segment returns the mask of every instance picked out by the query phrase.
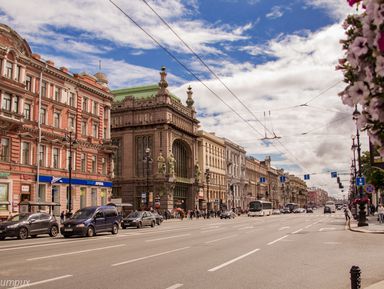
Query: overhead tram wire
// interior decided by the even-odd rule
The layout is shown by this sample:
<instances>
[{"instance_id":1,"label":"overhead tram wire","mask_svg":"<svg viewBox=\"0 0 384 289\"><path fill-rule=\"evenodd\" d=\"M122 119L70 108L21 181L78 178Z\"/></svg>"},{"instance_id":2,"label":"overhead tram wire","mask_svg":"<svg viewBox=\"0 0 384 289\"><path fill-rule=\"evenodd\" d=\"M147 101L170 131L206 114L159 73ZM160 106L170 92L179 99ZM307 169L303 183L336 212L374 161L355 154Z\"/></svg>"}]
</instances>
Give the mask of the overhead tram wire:
<instances>
[{"instance_id":1,"label":"overhead tram wire","mask_svg":"<svg viewBox=\"0 0 384 289\"><path fill-rule=\"evenodd\" d=\"M218 76L204 61L201 57L197 55L194 51L174 30L146 1L147 0L142 0L150 9L175 35L193 54L208 70L225 88L229 91L231 95L235 97L242 106L253 116L255 120L263 126L265 130L273 134L257 117L249 108L248 106L243 103L243 102ZM286 150L286 152L292 156L302 168L305 168L300 162L297 157L291 153L279 139L277 139L279 144ZM272 143L273 146L279 151L284 154L285 153L280 150ZM248 122L236 112L237 115L244 121ZM202 83L202 81L195 77L198 81ZM189 71L183 64L182 66ZM160 44L156 40L156 43ZM110 1L116 6L111 0ZM131 19L128 15L127 17ZM177 60L178 64L180 62ZM204 84L205 88L207 86ZM211 92L213 90L209 89ZM220 99L222 102L224 100ZM231 108L232 112L234 110ZM120 8L118 9L123 11ZM140 27L142 30L144 29Z\"/></svg>"}]
</instances>

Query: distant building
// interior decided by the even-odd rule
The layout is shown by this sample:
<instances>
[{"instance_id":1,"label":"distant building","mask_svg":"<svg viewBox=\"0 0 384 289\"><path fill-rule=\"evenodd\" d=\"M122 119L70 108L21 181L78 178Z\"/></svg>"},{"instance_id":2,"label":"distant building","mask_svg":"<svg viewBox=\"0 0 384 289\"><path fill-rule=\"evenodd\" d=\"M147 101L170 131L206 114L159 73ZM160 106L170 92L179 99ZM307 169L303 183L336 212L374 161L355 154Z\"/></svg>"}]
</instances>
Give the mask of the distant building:
<instances>
[{"instance_id":1,"label":"distant building","mask_svg":"<svg viewBox=\"0 0 384 289\"><path fill-rule=\"evenodd\" d=\"M199 203L199 193L202 179L195 176L204 172L197 172L198 146L198 136L197 131L199 122L196 118L191 88L187 90L188 98L185 106L178 97L170 93L167 88L166 71L164 66L160 73L161 78L158 85L152 85L120 89L111 92L115 95L112 110L112 134L113 142L118 148L115 158L115 177L113 187L113 198L121 198L123 202L132 203L134 209L156 208L161 210L179 208L186 210L195 208Z\"/></svg>"},{"instance_id":2,"label":"distant building","mask_svg":"<svg viewBox=\"0 0 384 289\"><path fill-rule=\"evenodd\" d=\"M110 108L113 97L108 88L106 78L101 72L93 76L87 74L73 75L65 67L55 68L53 61L43 61L39 55L33 54L26 40L22 39L19 34L7 26L0 24L0 159L0 217L20 211L18 205L23 200L38 202L55 202L61 205L55 207L54 214L67 209L75 210L85 206L106 203L111 191L111 169L112 151L109 144L110 136ZM69 196L69 185L71 181L73 195ZM70 159L72 158L71 179L69 175Z\"/></svg>"}]
</instances>

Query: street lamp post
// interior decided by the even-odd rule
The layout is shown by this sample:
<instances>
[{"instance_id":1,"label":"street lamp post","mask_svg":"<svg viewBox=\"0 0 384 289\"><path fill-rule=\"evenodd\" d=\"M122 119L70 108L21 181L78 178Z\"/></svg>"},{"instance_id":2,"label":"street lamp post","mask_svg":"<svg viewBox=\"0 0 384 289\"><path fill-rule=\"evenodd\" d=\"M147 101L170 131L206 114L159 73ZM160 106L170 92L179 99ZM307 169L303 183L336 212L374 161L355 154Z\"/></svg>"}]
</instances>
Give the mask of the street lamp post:
<instances>
[{"instance_id":1,"label":"street lamp post","mask_svg":"<svg viewBox=\"0 0 384 289\"><path fill-rule=\"evenodd\" d=\"M357 145L355 144L355 140L356 136L354 135L352 135L352 146L351 148L353 152L353 161L352 165L353 175L353 183L354 193L354 197L357 197L357 191L356 178L357 174L356 157L356 151Z\"/></svg>"},{"instance_id":2,"label":"street lamp post","mask_svg":"<svg viewBox=\"0 0 384 289\"><path fill-rule=\"evenodd\" d=\"M360 115L360 113L357 108L357 104L355 107L355 111L353 113L353 120L355 121L356 127L357 150L359 167L358 174L359 178L363 177L362 176L361 152L360 136L359 131L357 124L357 121ZM359 205L359 214L358 225L359 227L364 226L368 226L367 220L366 218L365 205L363 202L363 187L359 185L359 196L360 200Z\"/></svg>"},{"instance_id":3,"label":"street lamp post","mask_svg":"<svg viewBox=\"0 0 384 289\"><path fill-rule=\"evenodd\" d=\"M210 174L210 170L208 167L205 171L205 175L207 187L207 205L208 217L209 215L209 200L210 202L209 194L209 190L210 176L211 178Z\"/></svg>"},{"instance_id":4,"label":"street lamp post","mask_svg":"<svg viewBox=\"0 0 384 289\"><path fill-rule=\"evenodd\" d=\"M146 202L147 210L149 207L149 170L150 166L149 166L152 161L153 161L150 155L151 151L150 148L147 147L145 151L145 154L144 161L146 164Z\"/></svg>"},{"instance_id":5,"label":"street lamp post","mask_svg":"<svg viewBox=\"0 0 384 289\"><path fill-rule=\"evenodd\" d=\"M63 142L66 142L69 146L68 166L68 184L69 182L68 191L68 210L69 214L71 214L72 206L72 148L74 148L78 143L78 142L75 138L72 128L65 136L63 139Z\"/></svg>"}]
</instances>

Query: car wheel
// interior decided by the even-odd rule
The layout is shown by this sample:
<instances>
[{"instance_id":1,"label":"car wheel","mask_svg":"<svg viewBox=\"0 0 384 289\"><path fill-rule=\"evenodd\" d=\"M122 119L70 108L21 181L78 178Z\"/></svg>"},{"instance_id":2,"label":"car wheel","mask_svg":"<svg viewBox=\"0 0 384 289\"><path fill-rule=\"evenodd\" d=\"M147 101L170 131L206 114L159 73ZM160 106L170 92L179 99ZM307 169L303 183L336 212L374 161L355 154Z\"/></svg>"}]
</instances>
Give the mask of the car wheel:
<instances>
[{"instance_id":1,"label":"car wheel","mask_svg":"<svg viewBox=\"0 0 384 289\"><path fill-rule=\"evenodd\" d=\"M95 234L94 229L91 225L90 227L88 227L86 234L87 237L93 237Z\"/></svg>"},{"instance_id":2,"label":"car wheel","mask_svg":"<svg viewBox=\"0 0 384 289\"><path fill-rule=\"evenodd\" d=\"M55 237L57 236L59 231L58 232L58 227L54 225L53 225L50 230L49 234L51 237Z\"/></svg>"},{"instance_id":3,"label":"car wheel","mask_svg":"<svg viewBox=\"0 0 384 289\"><path fill-rule=\"evenodd\" d=\"M155 221L152 221L151 223L151 227L154 227L155 225Z\"/></svg>"},{"instance_id":4,"label":"car wheel","mask_svg":"<svg viewBox=\"0 0 384 289\"><path fill-rule=\"evenodd\" d=\"M137 225L138 230L139 229L142 228L142 222L139 222Z\"/></svg>"},{"instance_id":5,"label":"car wheel","mask_svg":"<svg viewBox=\"0 0 384 289\"><path fill-rule=\"evenodd\" d=\"M23 227L22 226L19 230L18 239L26 239L28 236L28 232L27 228Z\"/></svg>"},{"instance_id":6,"label":"car wheel","mask_svg":"<svg viewBox=\"0 0 384 289\"><path fill-rule=\"evenodd\" d=\"M112 230L112 234L117 234L118 232L118 226L115 224L113 224Z\"/></svg>"}]
</instances>

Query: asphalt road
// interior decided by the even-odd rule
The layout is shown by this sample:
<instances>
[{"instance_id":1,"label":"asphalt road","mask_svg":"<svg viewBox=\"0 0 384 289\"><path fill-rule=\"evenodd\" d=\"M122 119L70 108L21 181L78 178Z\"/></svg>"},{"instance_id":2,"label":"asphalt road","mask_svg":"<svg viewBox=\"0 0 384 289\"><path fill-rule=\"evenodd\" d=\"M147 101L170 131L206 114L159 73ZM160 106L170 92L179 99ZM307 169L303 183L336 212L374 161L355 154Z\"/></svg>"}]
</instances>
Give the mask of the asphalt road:
<instances>
[{"instance_id":1,"label":"asphalt road","mask_svg":"<svg viewBox=\"0 0 384 289\"><path fill-rule=\"evenodd\" d=\"M343 214L339 212L331 215L315 211L313 214L297 214L250 218L243 216L228 220L213 219L175 220L166 221L154 228L132 229L120 230L118 235L104 234L91 238L58 238L43 237L25 240L8 239L0 242L0 288L8 288L18 283L10 283L13 279L28 287L17 288L53 288L96 289L139 288L143 289L210 288L307 289L350 289L349 271L352 265L358 265L362 270L362 288L384 279L384 255L382 235L356 233L346 230Z\"/></svg>"}]
</instances>

